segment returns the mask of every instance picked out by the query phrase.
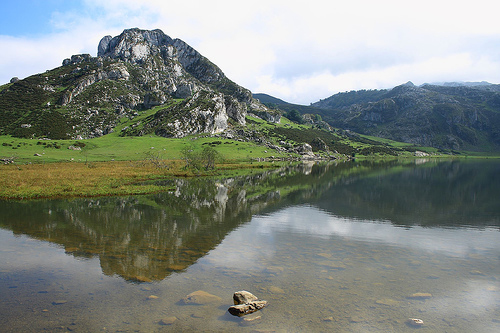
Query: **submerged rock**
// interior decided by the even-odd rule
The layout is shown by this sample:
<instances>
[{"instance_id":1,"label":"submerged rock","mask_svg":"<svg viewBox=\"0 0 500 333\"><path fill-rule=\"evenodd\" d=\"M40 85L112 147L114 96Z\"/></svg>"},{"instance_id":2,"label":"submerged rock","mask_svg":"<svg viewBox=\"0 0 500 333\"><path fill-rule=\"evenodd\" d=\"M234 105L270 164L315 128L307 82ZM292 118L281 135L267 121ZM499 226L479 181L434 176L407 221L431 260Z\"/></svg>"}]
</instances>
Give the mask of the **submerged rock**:
<instances>
[{"instance_id":1,"label":"submerged rock","mask_svg":"<svg viewBox=\"0 0 500 333\"><path fill-rule=\"evenodd\" d=\"M233 294L233 300L235 305L229 307L228 312L235 316L241 316L249 314L257 311L267 306L268 302L264 300L259 300L256 296L251 293L247 291L238 291Z\"/></svg>"},{"instance_id":2,"label":"submerged rock","mask_svg":"<svg viewBox=\"0 0 500 333\"><path fill-rule=\"evenodd\" d=\"M269 292L273 294L285 294L285 292L282 288L275 286L270 286L268 289Z\"/></svg>"},{"instance_id":3,"label":"submerged rock","mask_svg":"<svg viewBox=\"0 0 500 333\"><path fill-rule=\"evenodd\" d=\"M184 297L181 301L185 304L198 305L203 305L218 302L222 300L221 298L217 296L201 290L200 290L193 292Z\"/></svg>"},{"instance_id":4,"label":"submerged rock","mask_svg":"<svg viewBox=\"0 0 500 333\"><path fill-rule=\"evenodd\" d=\"M161 325L172 325L177 319L176 317L172 316L168 317L167 317L160 320L159 323Z\"/></svg>"},{"instance_id":5,"label":"submerged rock","mask_svg":"<svg viewBox=\"0 0 500 333\"><path fill-rule=\"evenodd\" d=\"M385 298L387 299L384 299L376 300L375 303L381 305L390 306L394 306L399 304L400 303L396 300Z\"/></svg>"},{"instance_id":6,"label":"submerged rock","mask_svg":"<svg viewBox=\"0 0 500 333\"><path fill-rule=\"evenodd\" d=\"M269 266L263 271L266 273L272 275L277 275L281 274L284 270L284 268L283 267L275 266Z\"/></svg>"},{"instance_id":7,"label":"submerged rock","mask_svg":"<svg viewBox=\"0 0 500 333\"><path fill-rule=\"evenodd\" d=\"M406 322L409 326L418 327L424 326L423 325L423 320L415 318L409 318Z\"/></svg>"},{"instance_id":8,"label":"submerged rock","mask_svg":"<svg viewBox=\"0 0 500 333\"><path fill-rule=\"evenodd\" d=\"M240 326L249 326L254 325L260 322L260 319L263 318L259 315L251 314L253 315L245 316L240 323Z\"/></svg>"},{"instance_id":9,"label":"submerged rock","mask_svg":"<svg viewBox=\"0 0 500 333\"><path fill-rule=\"evenodd\" d=\"M421 300L428 299L432 297L432 294L428 293L415 293L410 296L406 297L409 299L414 299Z\"/></svg>"}]
</instances>

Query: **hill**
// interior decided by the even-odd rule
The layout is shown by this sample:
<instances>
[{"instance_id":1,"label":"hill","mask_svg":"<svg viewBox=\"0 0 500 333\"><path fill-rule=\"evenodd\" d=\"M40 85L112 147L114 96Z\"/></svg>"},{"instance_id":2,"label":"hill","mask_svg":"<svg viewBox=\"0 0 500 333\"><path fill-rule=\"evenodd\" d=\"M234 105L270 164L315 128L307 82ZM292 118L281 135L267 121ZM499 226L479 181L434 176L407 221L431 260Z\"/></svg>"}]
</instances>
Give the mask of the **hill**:
<instances>
[{"instance_id":1,"label":"hill","mask_svg":"<svg viewBox=\"0 0 500 333\"><path fill-rule=\"evenodd\" d=\"M290 104L280 99L267 94L261 93L255 93L254 92L253 97L257 99L262 103L267 104L275 104L277 105Z\"/></svg>"},{"instance_id":2,"label":"hill","mask_svg":"<svg viewBox=\"0 0 500 333\"><path fill-rule=\"evenodd\" d=\"M201 139L194 148L200 150L202 144L217 147L223 142L226 147L237 142L247 143L244 149L238 147L238 152L230 151L227 155L236 160L245 156L249 158L284 159L350 158L355 155L410 155L430 144L443 148L456 148L457 145L437 144L432 140L420 140L419 133L414 138L407 129L412 126L423 129L414 118L409 117L404 129L396 120L410 105L420 105L427 94L448 96L456 89L475 89L476 95L462 91L474 105L483 107L476 117L481 120L479 126L494 126L493 118L484 119L483 113L497 106L495 86L488 85L448 87L406 85L389 90L369 90L339 94L309 106L292 104L265 94L255 94L233 82L213 63L180 39L173 39L159 30L143 30L135 28L124 30L118 37L106 36L101 39L96 57L86 54L74 55L63 61L60 67L0 86L0 133L2 145L1 155L7 161L12 161L17 156L27 161L41 155L38 150L51 151L51 161L77 159L72 152L57 153L51 149L84 147L85 160L130 159L132 154L143 154L145 147L158 146L156 138L189 138L181 143L170 142L169 158L180 158L182 150L191 146L191 141ZM487 140L458 123L459 137L470 146L476 141L481 144ZM464 102L454 98L450 107L436 106L437 111L462 110ZM150 137L155 140L136 140L141 146L133 147L119 138ZM372 136L392 137L411 144L403 144L378 139ZM33 144L32 139L63 140L59 142ZM410 136L398 136L391 132L395 127ZM369 137L357 135L352 131L373 135ZM15 156L6 155L12 148L16 152ZM118 155L116 147L127 147ZM486 100L481 99L484 94L490 94ZM369 131L376 126L379 131ZM102 137L107 139L90 142Z\"/></svg>"},{"instance_id":3,"label":"hill","mask_svg":"<svg viewBox=\"0 0 500 333\"><path fill-rule=\"evenodd\" d=\"M253 99L250 91L229 80L219 68L180 39L172 39L160 30L150 30L126 29L117 37L106 36L99 42L97 58L86 54L73 56L64 60L62 66L22 80L14 80L0 88L0 134L8 134L18 137L45 137L54 139L85 138L98 137L111 132L122 120L135 118L139 111L162 105L169 105L164 109L158 110L154 116L141 122L141 131L136 130L129 132L125 129L122 135L141 135L154 133L167 137L180 137L199 132L216 133L226 130L229 120L244 126L247 111L266 111L265 107ZM183 99L182 106L170 103L173 99Z\"/></svg>"},{"instance_id":4,"label":"hill","mask_svg":"<svg viewBox=\"0 0 500 333\"><path fill-rule=\"evenodd\" d=\"M482 151L500 151L500 85L486 84L450 84L436 85L426 84L418 87L409 82L389 90L365 90L340 93L312 104L312 106L322 110L319 114L332 126L365 134L418 145L430 146L443 149Z\"/></svg>"}]
</instances>

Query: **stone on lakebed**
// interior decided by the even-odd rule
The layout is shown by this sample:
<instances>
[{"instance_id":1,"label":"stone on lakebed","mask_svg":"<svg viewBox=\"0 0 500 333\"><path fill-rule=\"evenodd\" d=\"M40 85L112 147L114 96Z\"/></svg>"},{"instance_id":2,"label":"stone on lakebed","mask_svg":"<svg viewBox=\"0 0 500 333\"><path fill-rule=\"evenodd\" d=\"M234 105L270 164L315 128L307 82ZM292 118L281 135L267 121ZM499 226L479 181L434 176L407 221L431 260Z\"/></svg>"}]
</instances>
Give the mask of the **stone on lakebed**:
<instances>
[{"instance_id":1,"label":"stone on lakebed","mask_svg":"<svg viewBox=\"0 0 500 333\"><path fill-rule=\"evenodd\" d=\"M219 302L223 299L217 296L201 290L200 290L193 292L184 297L181 301L185 304L194 305L202 305Z\"/></svg>"},{"instance_id":2,"label":"stone on lakebed","mask_svg":"<svg viewBox=\"0 0 500 333\"><path fill-rule=\"evenodd\" d=\"M264 300L260 300L254 295L247 291L238 291L233 294L233 300L235 305L228 308L228 312L235 316L243 316L257 311L267 306L268 302Z\"/></svg>"}]
</instances>

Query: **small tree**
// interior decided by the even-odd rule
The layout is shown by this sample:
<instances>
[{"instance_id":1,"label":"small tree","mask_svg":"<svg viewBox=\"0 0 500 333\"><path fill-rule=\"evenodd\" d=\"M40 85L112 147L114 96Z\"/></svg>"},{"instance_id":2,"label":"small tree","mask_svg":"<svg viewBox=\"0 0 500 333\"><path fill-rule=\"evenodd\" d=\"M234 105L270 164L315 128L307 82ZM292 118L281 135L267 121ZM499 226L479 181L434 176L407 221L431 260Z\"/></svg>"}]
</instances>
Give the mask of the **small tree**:
<instances>
[{"instance_id":1,"label":"small tree","mask_svg":"<svg viewBox=\"0 0 500 333\"><path fill-rule=\"evenodd\" d=\"M197 157L193 147L191 146L186 146L181 149L181 155L186 164L185 167L187 169L193 167L197 169L198 169L197 162Z\"/></svg>"},{"instance_id":2,"label":"small tree","mask_svg":"<svg viewBox=\"0 0 500 333\"><path fill-rule=\"evenodd\" d=\"M289 119L289 120L300 124L303 123L303 119L301 114L300 113L300 112L295 109L292 109L285 114L285 117Z\"/></svg>"},{"instance_id":3,"label":"small tree","mask_svg":"<svg viewBox=\"0 0 500 333\"><path fill-rule=\"evenodd\" d=\"M223 159L222 155L218 151L213 148L209 146L203 148L202 152L195 152L192 146L182 148L181 153L182 158L186 163L185 168L192 168L196 170L203 168L206 170L213 169L215 168L215 163Z\"/></svg>"},{"instance_id":4,"label":"small tree","mask_svg":"<svg viewBox=\"0 0 500 333\"><path fill-rule=\"evenodd\" d=\"M155 167L155 168L160 169L167 168L168 170L168 166L164 161L160 153L161 152L149 151L145 153L145 162L147 162Z\"/></svg>"},{"instance_id":5,"label":"small tree","mask_svg":"<svg viewBox=\"0 0 500 333\"><path fill-rule=\"evenodd\" d=\"M215 168L215 164L221 157L219 153L213 148L209 146L207 146L202 150L201 155L201 159L203 162L205 169L207 170Z\"/></svg>"}]
</instances>

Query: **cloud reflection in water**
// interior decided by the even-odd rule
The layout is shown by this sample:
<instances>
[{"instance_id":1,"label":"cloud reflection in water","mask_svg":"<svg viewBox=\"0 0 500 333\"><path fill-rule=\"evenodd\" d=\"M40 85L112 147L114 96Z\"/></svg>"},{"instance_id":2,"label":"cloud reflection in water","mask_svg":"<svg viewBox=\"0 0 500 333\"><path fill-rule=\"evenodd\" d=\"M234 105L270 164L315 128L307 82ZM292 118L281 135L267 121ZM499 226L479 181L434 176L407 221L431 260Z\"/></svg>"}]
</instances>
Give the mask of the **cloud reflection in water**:
<instances>
[{"instance_id":1,"label":"cloud reflection in water","mask_svg":"<svg viewBox=\"0 0 500 333\"><path fill-rule=\"evenodd\" d=\"M278 232L289 232L323 238L344 237L358 241L383 243L388 245L434 252L438 252L449 255L461 257L487 250L493 250L500 251L499 233L497 229L486 227L481 229L473 228L425 228L420 226L404 227L395 226L388 221L381 221L359 220L335 216L311 206L296 206L287 208L268 217L255 219L259 233L268 235Z\"/></svg>"}]
</instances>

